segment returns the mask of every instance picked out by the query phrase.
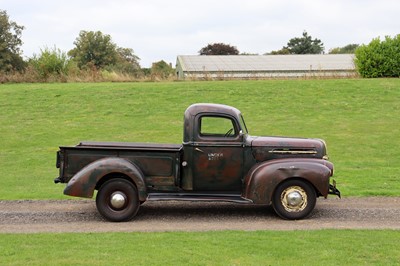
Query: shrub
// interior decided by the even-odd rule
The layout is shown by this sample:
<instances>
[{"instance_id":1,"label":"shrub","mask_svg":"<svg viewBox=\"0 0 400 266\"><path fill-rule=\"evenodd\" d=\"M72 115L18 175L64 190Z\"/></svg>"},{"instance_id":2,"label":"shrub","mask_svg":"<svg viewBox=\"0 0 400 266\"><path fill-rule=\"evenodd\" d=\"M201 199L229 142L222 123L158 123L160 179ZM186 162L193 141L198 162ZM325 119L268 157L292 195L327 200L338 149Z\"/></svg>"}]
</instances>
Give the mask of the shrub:
<instances>
[{"instance_id":1,"label":"shrub","mask_svg":"<svg viewBox=\"0 0 400 266\"><path fill-rule=\"evenodd\" d=\"M68 76L68 72L71 65L71 63L66 53L55 47L51 50L47 47L40 50L40 54L38 55L35 54L29 61L29 63L36 71L39 78L46 81L50 78L60 79L60 77L64 77Z\"/></svg>"},{"instance_id":2,"label":"shrub","mask_svg":"<svg viewBox=\"0 0 400 266\"><path fill-rule=\"evenodd\" d=\"M356 49L355 54L355 63L359 73L363 77L368 78L391 77L400 77L400 34L393 38L386 36L384 41L382 41L378 38L374 39L367 45L363 45Z\"/></svg>"},{"instance_id":3,"label":"shrub","mask_svg":"<svg viewBox=\"0 0 400 266\"><path fill-rule=\"evenodd\" d=\"M161 60L161 61L153 63L150 71L152 80L156 80L160 79L162 80L167 79L171 77L174 77L174 70L171 65L167 64L164 60Z\"/></svg>"}]
</instances>

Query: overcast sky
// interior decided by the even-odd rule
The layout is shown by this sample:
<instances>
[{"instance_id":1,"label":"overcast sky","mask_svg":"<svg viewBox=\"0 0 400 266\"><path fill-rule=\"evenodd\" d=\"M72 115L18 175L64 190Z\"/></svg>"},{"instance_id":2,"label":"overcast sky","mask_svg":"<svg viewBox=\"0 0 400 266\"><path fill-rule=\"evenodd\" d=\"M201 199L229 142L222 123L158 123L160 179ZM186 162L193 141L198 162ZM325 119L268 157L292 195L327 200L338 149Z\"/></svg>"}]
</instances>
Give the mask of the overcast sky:
<instances>
[{"instance_id":1,"label":"overcast sky","mask_svg":"<svg viewBox=\"0 0 400 266\"><path fill-rule=\"evenodd\" d=\"M210 43L220 42L236 46L241 53L252 53L261 54L282 48L292 37L301 37L304 30L314 38L321 39L327 53L331 48L344 46L352 43L367 44L374 38L389 35L393 37L400 33L400 0L300 0L296 1L282 0L204 0L200 1L180 0L78 0L59 1L53 0L0 0L0 9L6 10L11 20L25 27L22 36L23 44L22 48L24 56L29 57L46 47L56 47L66 52L74 47L73 43L81 30L92 31L100 31L104 34L109 34L118 46L133 49L135 54L140 57L141 67L150 67L152 62L163 60L174 65L177 55L195 55L203 47Z\"/></svg>"}]
</instances>

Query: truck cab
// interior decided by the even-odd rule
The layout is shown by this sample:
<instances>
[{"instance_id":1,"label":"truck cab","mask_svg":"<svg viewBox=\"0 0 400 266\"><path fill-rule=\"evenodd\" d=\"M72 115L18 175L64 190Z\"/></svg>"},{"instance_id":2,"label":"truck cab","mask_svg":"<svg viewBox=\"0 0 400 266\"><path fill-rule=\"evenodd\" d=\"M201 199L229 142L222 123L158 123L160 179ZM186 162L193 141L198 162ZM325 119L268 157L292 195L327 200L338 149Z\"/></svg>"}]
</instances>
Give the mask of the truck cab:
<instances>
[{"instance_id":1,"label":"truck cab","mask_svg":"<svg viewBox=\"0 0 400 266\"><path fill-rule=\"evenodd\" d=\"M245 159L252 157L245 156L246 149L249 149L251 143L247 143L248 132L241 114L236 108L215 104L211 105L199 104L191 105L186 111L184 120L183 159L184 173L182 185L185 190L210 191L241 191L245 172L244 165L246 164Z\"/></svg>"}]
</instances>

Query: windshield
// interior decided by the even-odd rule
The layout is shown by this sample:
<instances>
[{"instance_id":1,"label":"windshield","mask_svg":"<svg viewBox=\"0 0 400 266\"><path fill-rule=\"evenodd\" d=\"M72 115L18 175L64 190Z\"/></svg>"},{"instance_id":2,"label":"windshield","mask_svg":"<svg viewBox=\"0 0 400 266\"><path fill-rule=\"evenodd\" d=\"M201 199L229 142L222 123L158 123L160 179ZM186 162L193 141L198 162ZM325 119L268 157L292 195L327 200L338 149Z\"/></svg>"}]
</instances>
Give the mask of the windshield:
<instances>
[{"instance_id":1,"label":"windshield","mask_svg":"<svg viewBox=\"0 0 400 266\"><path fill-rule=\"evenodd\" d=\"M245 123L243 116L240 114L240 126L243 132L243 134L249 134L248 131L248 130Z\"/></svg>"}]
</instances>

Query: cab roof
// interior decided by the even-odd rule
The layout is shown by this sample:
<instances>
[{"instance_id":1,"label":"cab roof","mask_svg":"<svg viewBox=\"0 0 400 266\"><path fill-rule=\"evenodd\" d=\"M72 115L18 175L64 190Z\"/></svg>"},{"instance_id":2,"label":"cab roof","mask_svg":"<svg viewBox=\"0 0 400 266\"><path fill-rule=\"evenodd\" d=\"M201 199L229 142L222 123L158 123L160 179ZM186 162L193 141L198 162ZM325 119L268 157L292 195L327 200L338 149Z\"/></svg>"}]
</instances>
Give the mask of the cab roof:
<instances>
[{"instance_id":1,"label":"cab roof","mask_svg":"<svg viewBox=\"0 0 400 266\"><path fill-rule=\"evenodd\" d=\"M195 116L200 113L215 113L228 115L232 115L238 117L239 117L241 113L237 108L230 106L221 104L203 103L196 103L198 104L193 104L189 106L185 112L185 116L187 115L191 116Z\"/></svg>"},{"instance_id":2,"label":"cab roof","mask_svg":"<svg viewBox=\"0 0 400 266\"><path fill-rule=\"evenodd\" d=\"M183 142L186 143L194 140L194 136L195 134L194 130L196 122L194 118L200 114L220 115L223 116L229 116L233 117L238 121L240 121L241 112L237 109L233 107L226 105L220 104L202 103L198 103L190 106L186 109L184 116L184 123Z\"/></svg>"}]
</instances>

